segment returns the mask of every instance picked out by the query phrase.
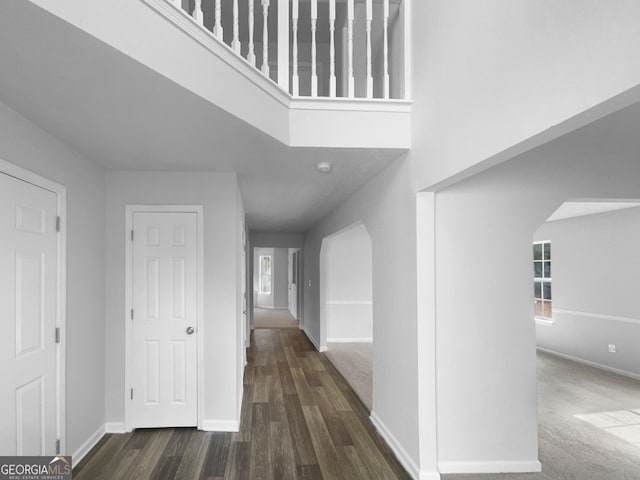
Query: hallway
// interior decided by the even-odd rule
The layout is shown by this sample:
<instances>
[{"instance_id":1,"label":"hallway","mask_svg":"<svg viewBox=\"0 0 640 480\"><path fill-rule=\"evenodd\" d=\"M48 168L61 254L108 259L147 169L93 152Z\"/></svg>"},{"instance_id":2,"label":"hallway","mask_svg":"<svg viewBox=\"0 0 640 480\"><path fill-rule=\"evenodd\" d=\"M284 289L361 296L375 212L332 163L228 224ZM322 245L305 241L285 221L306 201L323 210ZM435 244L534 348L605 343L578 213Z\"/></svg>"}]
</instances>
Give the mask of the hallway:
<instances>
[{"instance_id":1,"label":"hallway","mask_svg":"<svg viewBox=\"0 0 640 480\"><path fill-rule=\"evenodd\" d=\"M253 333L244 380L245 387L242 410L241 429L239 433L220 433L204 432L193 429L145 429L122 435L107 435L73 472L75 480L166 479L322 479L405 479L409 478L369 421L367 411L351 389L324 356L316 352L302 332L296 329L259 329Z\"/></svg>"}]
</instances>

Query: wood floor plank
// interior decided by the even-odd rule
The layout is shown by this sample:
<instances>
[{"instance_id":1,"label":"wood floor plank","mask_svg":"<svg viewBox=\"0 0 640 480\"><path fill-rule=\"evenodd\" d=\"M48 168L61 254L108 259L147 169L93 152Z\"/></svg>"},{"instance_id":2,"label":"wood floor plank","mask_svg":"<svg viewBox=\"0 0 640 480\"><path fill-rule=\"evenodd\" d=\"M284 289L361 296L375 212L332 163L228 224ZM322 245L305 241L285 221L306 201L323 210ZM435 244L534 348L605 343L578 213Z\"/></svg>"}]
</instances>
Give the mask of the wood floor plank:
<instances>
[{"instance_id":1,"label":"wood floor plank","mask_svg":"<svg viewBox=\"0 0 640 480\"><path fill-rule=\"evenodd\" d=\"M213 433L184 428L166 429L141 429L129 434L106 436L74 471L75 480L312 480L405 479L409 478L376 431L368 417L369 413L340 375L325 357L317 352L303 333L295 329L270 330L262 329L251 333L252 347L248 349L239 433Z\"/></svg>"},{"instance_id":2,"label":"wood floor plank","mask_svg":"<svg viewBox=\"0 0 640 480\"><path fill-rule=\"evenodd\" d=\"M297 476L298 480L324 480L319 466L317 465L298 465L296 470L297 472Z\"/></svg>"},{"instance_id":3,"label":"wood floor plank","mask_svg":"<svg viewBox=\"0 0 640 480\"><path fill-rule=\"evenodd\" d=\"M332 399L334 406L337 411L352 411L351 407L344 397L342 393L338 388L332 376L329 372L323 371L319 371L317 374L321 381L323 386L327 392L328 396Z\"/></svg>"},{"instance_id":4,"label":"wood floor plank","mask_svg":"<svg viewBox=\"0 0 640 480\"><path fill-rule=\"evenodd\" d=\"M317 465L317 460L306 421L297 395L287 395L285 398L285 406L287 413L289 428L293 443L296 461L296 465Z\"/></svg>"},{"instance_id":5,"label":"wood floor plank","mask_svg":"<svg viewBox=\"0 0 640 480\"><path fill-rule=\"evenodd\" d=\"M253 480L273 480L271 460L271 446L269 440L270 433L269 406L267 403L257 403L253 405L253 432L250 453L250 478Z\"/></svg>"},{"instance_id":6,"label":"wood floor plank","mask_svg":"<svg viewBox=\"0 0 640 480\"><path fill-rule=\"evenodd\" d=\"M323 477L329 479L337 479L344 478L344 472L340 469L338 455L319 408L316 406L302 406L303 412L309 428L313 445Z\"/></svg>"},{"instance_id":7,"label":"wood floor plank","mask_svg":"<svg viewBox=\"0 0 640 480\"><path fill-rule=\"evenodd\" d=\"M128 471L126 475L130 478L138 480L145 480L150 479L154 468L160 459L170 439L173 432L171 429L149 429L146 433L151 434L147 441L145 447L141 450L134 463Z\"/></svg>"},{"instance_id":8,"label":"wood floor plank","mask_svg":"<svg viewBox=\"0 0 640 480\"><path fill-rule=\"evenodd\" d=\"M249 458L250 444L247 442L234 442L231 446L225 472L224 480L250 480L249 473L250 456Z\"/></svg>"},{"instance_id":9,"label":"wood floor plank","mask_svg":"<svg viewBox=\"0 0 640 480\"><path fill-rule=\"evenodd\" d=\"M291 372L294 383L296 387L297 394L303 406L309 406L316 405L316 400L314 394L309 385L302 369L303 368L290 368Z\"/></svg>"},{"instance_id":10,"label":"wood floor plank","mask_svg":"<svg viewBox=\"0 0 640 480\"><path fill-rule=\"evenodd\" d=\"M315 389L317 400L323 417L328 430L331 436L334 445L338 447L345 446L354 445L353 441L344 423L340 417L338 412L335 408L333 403L327 394L324 388L320 387Z\"/></svg>"},{"instance_id":11,"label":"wood floor plank","mask_svg":"<svg viewBox=\"0 0 640 480\"><path fill-rule=\"evenodd\" d=\"M289 430L286 423L276 422L270 422L271 463L273 472L273 478L279 480L296 480L295 455Z\"/></svg>"},{"instance_id":12,"label":"wood floor plank","mask_svg":"<svg viewBox=\"0 0 640 480\"><path fill-rule=\"evenodd\" d=\"M161 458L157 464L150 477L151 479L156 480L174 480L178 468L182 460L182 457L172 456L167 456Z\"/></svg>"},{"instance_id":13,"label":"wood floor plank","mask_svg":"<svg viewBox=\"0 0 640 480\"><path fill-rule=\"evenodd\" d=\"M205 461L202 472L202 476L206 478L211 477L223 477L226 469L226 464L229 452L231 440L231 433L210 433L209 445Z\"/></svg>"},{"instance_id":14,"label":"wood floor plank","mask_svg":"<svg viewBox=\"0 0 640 480\"><path fill-rule=\"evenodd\" d=\"M353 440L366 465L373 467L371 472L375 472L377 478L387 479L388 478L396 478L382 453L378 448L375 441L371 437L368 431L362 424L360 419L352 412L340 412L340 416L348 429Z\"/></svg>"},{"instance_id":15,"label":"wood floor plank","mask_svg":"<svg viewBox=\"0 0 640 480\"><path fill-rule=\"evenodd\" d=\"M107 435L105 441L101 441L99 445L94 448L95 452L90 454L82 463L77 466L80 468L74 469L73 474L74 478L92 480L98 476L106 463L118 453L130 439L131 434L125 434L121 435Z\"/></svg>"},{"instance_id":16,"label":"wood floor plank","mask_svg":"<svg viewBox=\"0 0 640 480\"><path fill-rule=\"evenodd\" d=\"M190 480L200 478L202 472L209 446L210 434L203 432L194 432L183 454L182 460L175 474L175 480Z\"/></svg>"}]
</instances>

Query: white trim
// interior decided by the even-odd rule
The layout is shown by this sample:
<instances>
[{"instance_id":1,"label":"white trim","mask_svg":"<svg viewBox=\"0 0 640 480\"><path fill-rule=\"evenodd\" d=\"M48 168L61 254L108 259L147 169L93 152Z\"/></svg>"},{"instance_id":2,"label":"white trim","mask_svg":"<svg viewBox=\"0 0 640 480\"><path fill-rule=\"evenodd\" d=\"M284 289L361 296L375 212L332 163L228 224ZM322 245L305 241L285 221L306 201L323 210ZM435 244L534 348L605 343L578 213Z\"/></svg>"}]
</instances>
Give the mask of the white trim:
<instances>
[{"instance_id":1,"label":"white trim","mask_svg":"<svg viewBox=\"0 0 640 480\"><path fill-rule=\"evenodd\" d=\"M400 463L413 479L423 478L433 478L436 479L440 476L432 476L432 472L426 472L424 477L420 471L418 466L400 443L377 415L376 413L372 411L370 416L370 420L378 432L393 452Z\"/></svg>"},{"instance_id":2,"label":"white trim","mask_svg":"<svg viewBox=\"0 0 640 480\"><path fill-rule=\"evenodd\" d=\"M67 210L66 187L45 177L4 160L0 158L0 172L52 192L56 194L57 202L57 214L61 219L61 225L57 240L57 269L56 302L57 306L55 326L59 328L61 333L60 343L56 344L56 436L60 441L60 452L66 452L66 343L67 335L66 327L67 313L67 277L66 273L67 229Z\"/></svg>"},{"instance_id":3,"label":"white trim","mask_svg":"<svg viewBox=\"0 0 640 480\"><path fill-rule=\"evenodd\" d=\"M201 425L199 429L204 431L223 432L240 432L240 420L203 420Z\"/></svg>"},{"instance_id":4,"label":"white trim","mask_svg":"<svg viewBox=\"0 0 640 480\"><path fill-rule=\"evenodd\" d=\"M337 97L333 98L329 97L292 97L287 106L292 110L340 111L373 112L400 113L411 113L413 101L407 100L391 99L387 100L383 99L377 99Z\"/></svg>"},{"instance_id":5,"label":"white trim","mask_svg":"<svg viewBox=\"0 0 640 480\"><path fill-rule=\"evenodd\" d=\"M277 307L262 305L255 305L254 308L264 309L273 310L288 310L288 308L286 307ZM266 294L258 294L261 295L268 295Z\"/></svg>"},{"instance_id":6,"label":"white trim","mask_svg":"<svg viewBox=\"0 0 640 480\"><path fill-rule=\"evenodd\" d=\"M450 474L461 473L533 473L542 471L542 464L537 460L524 460L520 461L490 461L462 462L439 462L438 465L440 473Z\"/></svg>"},{"instance_id":7,"label":"white trim","mask_svg":"<svg viewBox=\"0 0 640 480\"><path fill-rule=\"evenodd\" d=\"M304 328L301 324L301 328L307 337L312 343L318 352L325 352L328 350L326 346L324 347L319 346L315 339L313 337L309 332L305 326Z\"/></svg>"},{"instance_id":8,"label":"white trim","mask_svg":"<svg viewBox=\"0 0 640 480\"><path fill-rule=\"evenodd\" d=\"M131 372L129 366L132 357L131 348L131 323L130 312L133 307L132 291L133 287L132 282L133 254L130 233L133 226L133 212L172 212L195 213L197 221L197 320L196 324L197 340L196 348L197 352L197 427L203 431L204 413L204 335L204 255L204 205L138 205L125 205L125 253L126 257L125 272L125 342L126 346L125 357L125 382L124 386L125 424L125 431L131 431L130 404Z\"/></svg>"},{"instance_id":9,"label":"white trim","mask_svg":"<svg viewBox=\"0 0 640 480\"><path fill-rule=\"evenodd\" d=\"M259 69L251 64L224 42L220 40L207 29L201 26L181 8L177 7L166 0L140 0L145 4L172 23L246 78L283 105L291 109L353 111L410 113L413 101L401 99L385 99L310 97L293 96L270 78L261 73ZM405 65L405 76L410 77L410 66ZM405 52L405 62L410 59L410 52ZM405 22L405 37L408 38L409 32ZM409 99L409 94L405 91L405 97ZM408 77L405 82L411 82Z\"/></svg>"},{"instance_id":10,"label":"white trim","mask_svg":"<svg viewBox=\"0 0 640 480\"><path fill-rule=\"evenodd\" d=\"M72 454L73 463L77 466L82 460L98 443L104 436L106 432L106 425L102 425Z\"/></svg>"},{"instance_id":11,"label":"white trim","mask_svg":"<svg viewBox=\"0 0 640 480\"><path fill-rule=\"evenodd\" d=\"M348 338L344 337L342 338L327 338L327 343L371 343L373 342L373 338Z\"/></svg>"},{"instance_id":12,"label":"white trim","mask_svg":"<svg viewBox=\"0 0 640 480\"><path fill-rule=\"evenodd\" d=\"M579 311L560 309L553 309L552 311L554 315L556 314L578 316L584 316L584 317L600 319L604 320L621 322L633 324L640 324L640 319L628 317L616 316L603 314L583 312Z\"/></svg>"},{"instance_id":13,"label":"white trim","mask_svg":"<svg viewBox=\"0 0 640 480\"><path fill-rule=\"evenodd\" d=\"M539 317L535 317L535 321L537 325L548 326L552 326L555 322L556 321L552 318Z\"/></svg>"},{"instance_id":14,"label":"white trim","mask_svg":"<svg viewBox=\"0 0 640 480\"><path fill-rule=\"evenodd\" d=\"M132 430L127 430L126 426L124 422L109 422L105 423L105 432L109 434L121 434L128 433Z\"/></svg>"},{"instance_id":15,"label":"white trim","mask_svg":"<svg viewBox=\"0 0 640 480\"><path fill-rule=\"evenodd\" d=\"M630 372L587 360L558 352L553 350L538 346L537 350L545 353L578 363L591 367L597 368L606 371L623 376L637 380L640 380L640 375L635 374Z\"/></svg>"},{"instance_id":16,"label":"white trim","mask_svg":"<svg viewBox=\"0 0 640 480\"><path fill-rule=\"evenodd\" d=\"M331 301L329 300L325 302L328 305L371 305L374 303L370 300L356 301Z\"/></svg>"}]
</instances>

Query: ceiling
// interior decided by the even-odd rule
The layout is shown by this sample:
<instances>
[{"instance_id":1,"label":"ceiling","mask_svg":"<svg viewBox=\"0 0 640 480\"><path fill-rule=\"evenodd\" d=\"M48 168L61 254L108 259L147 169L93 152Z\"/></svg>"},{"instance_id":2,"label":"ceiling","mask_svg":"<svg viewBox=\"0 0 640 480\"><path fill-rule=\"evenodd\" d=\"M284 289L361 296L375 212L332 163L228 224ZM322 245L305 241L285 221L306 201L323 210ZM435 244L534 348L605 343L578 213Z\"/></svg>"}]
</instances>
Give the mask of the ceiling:
<instances>
[{"instance_id":1,"label":"ceiling","mask_svg":"<svg viewBox=\"0 0 640 480\"><path fill-rule=\"evenodd\" d=\"M0 100L105 169L138 170L237 172L250 230L259 231L304 232L402 154L400 150L294 148L288 147L73 26L66 23L28 2L11 0L0 2ZM314 167L318 161L331 161L334 171L328 175L318 173Z\"/></svg>"},{"instance_id":2,"label":"ceiling","mask_svg":"<svg viewBox=\"0 0 640 480\"><path fill-rule=\"evenodd\" d=\"M630 208L640 207L640 200L636 202L596 201L571 201L563 203L546 221L554 221L595 214L608 212Z\"/></svg>"}]
</instances>

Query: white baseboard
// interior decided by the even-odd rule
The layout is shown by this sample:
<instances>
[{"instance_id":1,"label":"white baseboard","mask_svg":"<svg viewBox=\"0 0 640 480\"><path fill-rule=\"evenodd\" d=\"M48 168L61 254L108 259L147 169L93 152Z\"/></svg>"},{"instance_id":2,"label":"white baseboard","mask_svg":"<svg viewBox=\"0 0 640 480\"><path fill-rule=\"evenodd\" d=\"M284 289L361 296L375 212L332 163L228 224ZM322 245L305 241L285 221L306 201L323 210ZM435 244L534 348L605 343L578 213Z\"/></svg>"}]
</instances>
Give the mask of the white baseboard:
<instances>
[{"instance_id":1,"label":"white baseboard","mask_svg":"<svg viewBox=\"0 0 640 480\"><path fill-rule=\"evenodd\" d=\"M370 338L327 338L327 342L330 343L372 343L374 339Z\"/></svg>"},{"instance_id":2,"label":"white baseboard","mask_svg":"<svg viewBox=\"0 0 640 480\"><path fill-rule=\"evenodd\" d=\"M631 378L636 380L640 380L640 375L635 374L630 372L601 364L558 352L542 347L537 347L537 350L555 356L579 363L585 365L603 370L623 376Z\"/></svg>"},{"instance_id":3,"label":"white baseboard","mask_svg":"<svg viewBox=\"0 0 640 480\"><path fill-rule=\"evenodd\" d=\"M318 352L325 352L328 350L326 346L322 347L318 345L318 344L311 334L310 334L306 328L303 328L303 331L307 337L312 343L315 347Z\"/></svg>"},{"instance_id":4,"label":"white baseboard","mask_svg":"<svg viewBox=\"0 0 640 480\"><path fill-rule=\"evenodd\" d=\"M541 463L537 460L524 460L522 461L498 461L476 462L439 462L438 466L440 473L448 474L481 473L528 473L541 472L542 468Z\"/></svg>"},{"instance_id":5,"label":"white baseboard","mask_svg":"<svg viewBox=\"0 0 640 480\"><path fill-rule=\"evenodd\" d=\"M105 429L106 433L115 434L119 434L128 433L129 431L126 427L124 422L107 422L105 425Z\"/></svg>"},{"instance_id":6,"label":"white baseboard","mask_svg":"<svg viewBox=\"0 0 640 480\"><path fill-rule=\"evenodd\" d=\"M239 432L240 428L240 424L239 420L204 420L199 428L199 429L203 431L224 432Z\"/></svg>"},{"instance_id":7,"label":"white baseboard","mask_svg":"<svg viewBox=\"0 0 640 480\"><path fill-rule=\"evenodd\" d=\"M77 466L88 453L96 446L98 442L102 439L106 432L105 425L102 425L75 451L72 455L73 464Z\"/></svg>"},{"instance_id":8,"label":"white baseboard","mask_svg":"<svg viewBox=\"0 0 640 480\"><path fill-rule=\"evenodd\" d=\"M370 419L373 424L380 435L384 439L395 455L400 463L407 471L412 478L417 479L436 480L440 478L439 474L436 472L420 472L419 468L403 447L380 419L375 412L371 412Z\"/></svg>"}]
</instances>

